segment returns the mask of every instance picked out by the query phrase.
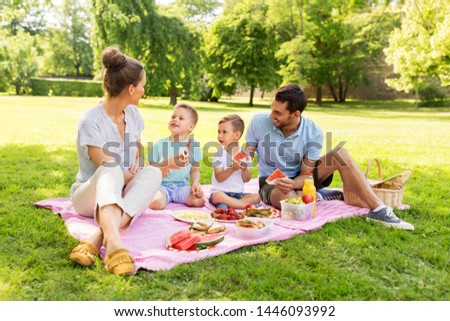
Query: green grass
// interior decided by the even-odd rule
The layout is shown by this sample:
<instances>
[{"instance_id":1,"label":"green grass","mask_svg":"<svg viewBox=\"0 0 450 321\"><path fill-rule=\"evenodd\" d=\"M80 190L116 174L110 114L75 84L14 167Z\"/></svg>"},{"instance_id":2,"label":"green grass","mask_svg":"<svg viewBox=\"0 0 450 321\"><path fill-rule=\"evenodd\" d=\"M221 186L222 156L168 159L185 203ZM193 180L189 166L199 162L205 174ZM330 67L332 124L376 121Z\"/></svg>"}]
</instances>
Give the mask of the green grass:
<instances>
[{"instance_id":1,"label":"green grass","mask_svg":"<svg viewBox=\"0 0 450 321\"><path fill-rule=\"evenodd\" d=\"M450 179L450 114L447 109L413 109L413 102L349 102L344 105L326 103L323 107L309 106L305 113L332 135L332 147L342 141L363 170L372 156L380 159L385 178L410 168L414 175L408 180L404 200L412 208L398 214L416 226L415 232L392 230L365 221L363 217L350 218L325 225L322 229L284 241L243 248L227 254L159 272L140 271L131 278L119 278L107 273L99 259L92 268L83 268L68 260L68 253L78 242L68 234L62 219L48 210L34 209L34 203L40 200L57 197L67 197L78 167L75 145L76 125L81 112L93 106L99 100L89 98L0 96L0 118L2 122L0 147L0 300L293 300L449 300L449 216L450 207L448 183ZM230 99L223 103L194 103L200 111L200 120L195 132L196 137L203 142L216 139L217 122L225 113L239 113L247 123L254 112L267 108L269 100L258 100L254 108L247 107L244 100ZM165 99L144 100L140 108L147 125L141 139L148 143L168 134L167 123L171 110ZM210 183L212 169L202 166L202 183ZM341 185L338 176L333 186Z\"/></svg>"}]
</instances>

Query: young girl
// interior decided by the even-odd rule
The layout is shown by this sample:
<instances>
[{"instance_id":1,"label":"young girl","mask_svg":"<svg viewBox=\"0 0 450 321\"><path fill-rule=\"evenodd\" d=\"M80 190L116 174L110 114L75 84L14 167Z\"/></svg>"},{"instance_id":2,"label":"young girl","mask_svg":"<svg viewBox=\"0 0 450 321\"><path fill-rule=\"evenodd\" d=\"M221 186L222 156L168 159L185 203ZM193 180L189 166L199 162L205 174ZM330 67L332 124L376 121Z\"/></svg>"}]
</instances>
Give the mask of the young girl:
<instances>
[{"instance_id":1,"label":"young girl","mask_svg":"<svg viewBox=\"0 0 450 321\"><path fill-rule=\"evenodd\" d=\"M222 147L215 155L213 159L213 165L214 169L212 181L212 188L209 202L219 208L233 208L242 209L251 204L256 204L260 202L260 198L258 194L244 193L244 184L251 180L251 174L246 163L234 161L232 160L240 151L239 142L244 130L244 123L240 116L233 114L222 118L219 122L218 131L218 140Z\"/></svg>"}]
</instances>

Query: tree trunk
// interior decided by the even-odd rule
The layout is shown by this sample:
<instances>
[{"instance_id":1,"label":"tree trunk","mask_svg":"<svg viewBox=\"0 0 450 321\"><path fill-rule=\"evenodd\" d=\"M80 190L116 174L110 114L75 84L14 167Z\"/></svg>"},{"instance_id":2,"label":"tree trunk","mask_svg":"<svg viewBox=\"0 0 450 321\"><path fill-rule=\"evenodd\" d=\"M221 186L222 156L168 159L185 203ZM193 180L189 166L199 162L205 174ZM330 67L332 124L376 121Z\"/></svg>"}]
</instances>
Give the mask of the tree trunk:
<instances>
[{"instance_id":1,"label":"tree trunk","mask_svg":"<svg viewBox=\"0 0 450 321\"><path fill-rule=\"evenodd\" d=\"M343 88L342 77L339 77L338 85L339 101L340 102L345 102L345 98L343 96Z\"/></svg>"},{"instance_id":2,"label":"tree trunk","mask_svg":"<svg viewBox=\"0 0 450 321\"><path fill-rule=\"evenodd\" d=\"M346 100L346 96L348 89L348 81L345 81L344 91L343 95L344 103Z\"/></svg>"},{"instance_id":3,"label":"tree trunk","mask_svg":"<svg viewBox=\"0 0 450 321\"><path fill-rule=\"evenodd\" d=\"M263 99L265 94L265 93L264 89L261 93L260 98Z\"/></svg>"},{"instance_id":4,"label":"tree trunk","mask_svg":"<svg viewBox=\"0 0 450 321\"><path fill-rule=\"evenodd\" d=\"M293 21L293 9L292 0L287 0L287 3L290 9L290 19L291 35L291 39L294 39L296 35Z\"/></svg>"},{"instance_id":5,"label":"tree trunk","mask_svg":"<svg viewBox=\"0 0 450 321\"><path fill-rule=\"evenodd\" d=\"M320 85L319 84L316 88L316 98L315 103L319 106L323 105L322 104L322 86Z\"/></svg>"},{"instance_id":6,"label":"tree trunk","mask_svg":"<svg viewBox=\"0 0 450 321\"><path fill-rule=\"evenodd\" d=\"M300 22L299 27L299 34L302 35L303 35L304 24L303 23L303 0L297 0L297 5L299 13Z\"/></svg>"},{"instance_id":7,"label":"tree trunk","mask_svg":"<svg viewBox=\"0 0 450 321\"><path fill-rule=\"evenodd\" d=\"M329 85L330 91L332 95L335 102L338 102L338 97L336 95L334 88L330 83Z\"/></svg>"},{"instance_id":8,"label":"tree trunk","mask_svg":"<svg viewBox=\"0 0 450 321\"><path fill-rule=\"evenodd\" d=\"M169 90L170 99L170 103L171 105L175 105L177 102L177 91L176 87L172 85Z\"/></svg>"},{"instance_id":9,"label":"tree trunk","mask_svg":"<svg viewBox=\"0 0 450 321\"><path fill-rule=\"evenodd\" d=\"M414 86L415 91L415 95L414 108L417 109L418 109L418 107L419 93L418 86Z\"/></svg>"},{"instance_id":10,"label":"tree trunk","mask_svg":"<svg viewBox=\"0 0 450 321\"><path fill-rule=\"evenodd\" d=\"M253 99L255 88L255 86L251 85L250 93L250 97L249 106L253 106Z\"/></svg>"}]
</instances>

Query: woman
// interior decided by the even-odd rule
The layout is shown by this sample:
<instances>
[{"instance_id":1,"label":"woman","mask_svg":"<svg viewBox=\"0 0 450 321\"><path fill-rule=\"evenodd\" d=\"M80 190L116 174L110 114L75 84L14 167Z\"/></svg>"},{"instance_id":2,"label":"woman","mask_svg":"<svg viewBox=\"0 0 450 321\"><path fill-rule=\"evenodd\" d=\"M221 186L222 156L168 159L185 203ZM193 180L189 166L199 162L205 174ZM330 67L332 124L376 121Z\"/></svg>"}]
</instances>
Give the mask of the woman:
<instances>
[{"instance_id":1,"label":"woman","mask_svg":"<svg viewBox=\"0 0 450 321\"><path fill-rule=\"evenodd\" d=\"M129 227L147 207L161 185L162 175L169 168L142 167L142 158L139 150L141 133L144 128L143 118L136 106L143 95L146 79L143 65L138 61L124 55L116 48L110 47L103 51L102 63L106 71L103 78L104 100L95 107L87 111L81 118L78 125L77 144L79 167L75 182L71 188L70 193L74 208L80 215L94 218L99 225L99 229L92 235L73 249L69 258L84 266L89 266L94 263L102 245L106 248L105 264L109 272L118 275L129 275L134 273L134 260L122 242L119 230Z\"/></svg>"}]
</instances>

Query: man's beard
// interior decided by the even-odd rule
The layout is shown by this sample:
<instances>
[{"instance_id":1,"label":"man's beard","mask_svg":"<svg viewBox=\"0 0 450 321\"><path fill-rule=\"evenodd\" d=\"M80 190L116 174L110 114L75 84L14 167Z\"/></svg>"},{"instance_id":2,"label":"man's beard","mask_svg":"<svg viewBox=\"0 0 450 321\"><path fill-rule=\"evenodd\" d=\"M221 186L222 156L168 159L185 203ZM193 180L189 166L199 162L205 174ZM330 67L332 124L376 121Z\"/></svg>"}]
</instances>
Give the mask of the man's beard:
<instances>
[{"instance_id":1,"label":"man's beard","mask_svg":"<svg viewBox=\"0 0 450 321\"><path fill-rule=\"evenodd\" d=\"M281 130L286 127L290 126L292 123L292 118L293 118L291 114L288 119L283 122L279 122L279 124L277 125L274 124L275 127Z\"/></svg>"}]
</instances>

